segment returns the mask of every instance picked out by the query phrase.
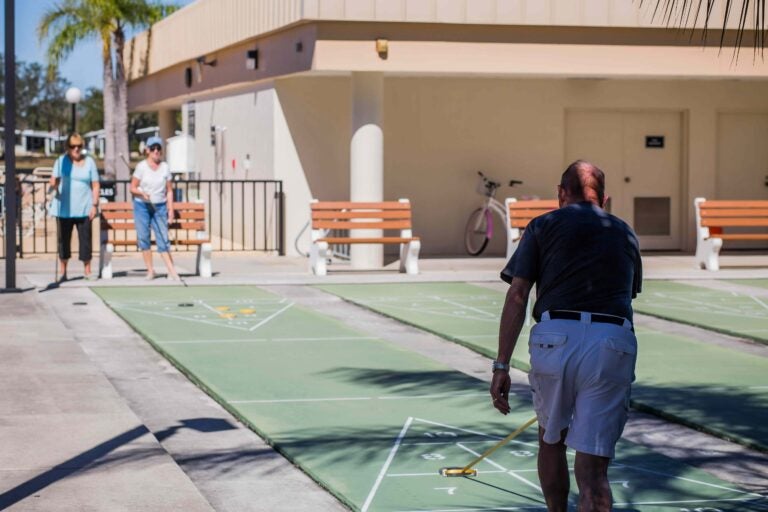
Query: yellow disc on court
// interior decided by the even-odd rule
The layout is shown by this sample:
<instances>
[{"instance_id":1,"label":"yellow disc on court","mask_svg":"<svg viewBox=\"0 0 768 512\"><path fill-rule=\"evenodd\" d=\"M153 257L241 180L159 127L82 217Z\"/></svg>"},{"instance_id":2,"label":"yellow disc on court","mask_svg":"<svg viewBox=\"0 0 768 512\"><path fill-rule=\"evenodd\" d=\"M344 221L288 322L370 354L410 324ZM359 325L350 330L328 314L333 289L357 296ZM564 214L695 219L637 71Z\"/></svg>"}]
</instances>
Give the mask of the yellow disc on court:
<instances>
[{"instance_id":1,"label":"yellow disc on court","mask_svg":"<svg viewBox=\"0 0 768 512\"><path fill-rule=\"evenodd\" d=\"M221 319L222 318L229 319L234 319L236 316L236 314L232 313L223 313L219 315Z\"/></svg>"},{"instance_id":2,"label":"yellow disc on court","mask_svg":"<svg viewBox=\"0 0 768 512\"><path fill-rule=\"evenodd\" d=\"M255 313L255 309L245 308L239 310L239 313L246 315L249 315Z\"/></svg>"},{"instance_id":3,"label":"yellow disc on court","mask_svg":"<svg viewBox=\"0 0 768 512\"><path fill-rule=\"evenodd\" d=\"M228 311L230 308L227 306L218 306L213 309L216 309L218 311Z\"/></svg>"}]
</instances>

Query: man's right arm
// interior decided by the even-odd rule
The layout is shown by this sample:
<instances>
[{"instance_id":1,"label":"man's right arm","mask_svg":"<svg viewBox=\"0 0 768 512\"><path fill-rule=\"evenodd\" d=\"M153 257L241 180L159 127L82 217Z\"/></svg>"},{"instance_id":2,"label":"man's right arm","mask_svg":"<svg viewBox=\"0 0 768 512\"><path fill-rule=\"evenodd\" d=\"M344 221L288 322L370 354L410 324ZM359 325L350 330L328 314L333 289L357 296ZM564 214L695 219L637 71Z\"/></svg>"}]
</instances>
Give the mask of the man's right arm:
<instances>
[{"instance_id":1,"label":"man's right arm","mask_svg":"<svg viewBox=\"0 0 768 512\"><path fill-rule=\"evenodd\" d=\"M498 352L496 361L509 364L521 330L525 320L528 299L533 282L525 279L514 277L507 292L500 323ZM490 390L494 407L504 414L511 412L508 400L511 382L508 370L495 370L493 376Z\"/></svg>"}]
</instances>

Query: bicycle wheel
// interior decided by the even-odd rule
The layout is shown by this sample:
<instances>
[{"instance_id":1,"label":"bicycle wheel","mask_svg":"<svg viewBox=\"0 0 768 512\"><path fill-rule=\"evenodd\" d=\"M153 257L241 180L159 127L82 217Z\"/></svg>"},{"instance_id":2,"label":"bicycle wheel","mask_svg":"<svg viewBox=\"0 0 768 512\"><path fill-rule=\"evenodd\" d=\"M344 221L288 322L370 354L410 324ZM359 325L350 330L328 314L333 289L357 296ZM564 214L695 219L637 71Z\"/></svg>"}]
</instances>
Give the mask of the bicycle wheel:
<instances>
[{"instance_id":1,"label":"bicycle wheel","mask_svg":"<svg viewBox=\"0 0 768 512\"><path fill-rule=\"evenodd\" d=\"M490 218L490 210L483 208L479 208L471 213L465 228L465 247L468 254L474 256L480 255L484 250L489 242L488 231L488 223L493 221Z\"/></svg>"}]
</instances>

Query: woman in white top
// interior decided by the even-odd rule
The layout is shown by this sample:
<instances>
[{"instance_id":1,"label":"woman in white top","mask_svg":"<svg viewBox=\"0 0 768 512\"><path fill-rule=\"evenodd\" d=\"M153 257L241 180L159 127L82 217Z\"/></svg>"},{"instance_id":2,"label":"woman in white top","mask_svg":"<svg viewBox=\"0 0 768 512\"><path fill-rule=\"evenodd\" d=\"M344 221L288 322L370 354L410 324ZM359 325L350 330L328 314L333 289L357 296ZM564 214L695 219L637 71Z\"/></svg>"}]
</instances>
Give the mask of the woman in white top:
<instances>
[{"instance_id":1,"label":"woman in white top","mask_svg":"<svg viewBox=\"0 0 768 512\"><path fill-rule=\"evenodd\" d=\"M166 265L169 279L179 280L169 250L168 224L174 219L173 200L173 192L171 184L171 175L168 165L162 161L162 141L160 137L152 136L147 141L147 158L138 164L132 176L130 190L134 198L133 202L135 225L139 248L142 252L147 270L147 280L154 279L155 275L152 262L150 229L154 231L157 250Z\"/></svg>"}]
</instances>

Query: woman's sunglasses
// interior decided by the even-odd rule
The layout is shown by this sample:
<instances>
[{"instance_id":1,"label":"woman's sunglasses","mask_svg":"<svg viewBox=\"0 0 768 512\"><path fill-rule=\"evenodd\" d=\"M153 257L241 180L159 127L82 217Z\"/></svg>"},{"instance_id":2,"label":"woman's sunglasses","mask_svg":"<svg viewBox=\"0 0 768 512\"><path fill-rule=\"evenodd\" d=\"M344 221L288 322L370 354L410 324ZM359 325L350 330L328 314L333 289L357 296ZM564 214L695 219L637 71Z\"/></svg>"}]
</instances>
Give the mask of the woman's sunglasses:
<instances>
[{"instance_id":1,"label":"woman's sunglasses","mask_svg":"<svg viewBox=\"0 0 768 512\"><path fill-rule=\"evenodd\" d=\"M75 145L70 144L69 147L69 149L82 149L83 147L83 145L81 144L73 144Z\"/></svg>"},{"instance_id":2,"label":"woman's sunglasses","mask_svg":"<svg viewBox=\"0 0 768 512\"><path fill-rule=\"evenodd\" d=\"M149 149L151 152L158 151L162 151L162 146L161 146L157 144L153 144L153 145L149 147Z\"/></svg>"}]
</instances>

